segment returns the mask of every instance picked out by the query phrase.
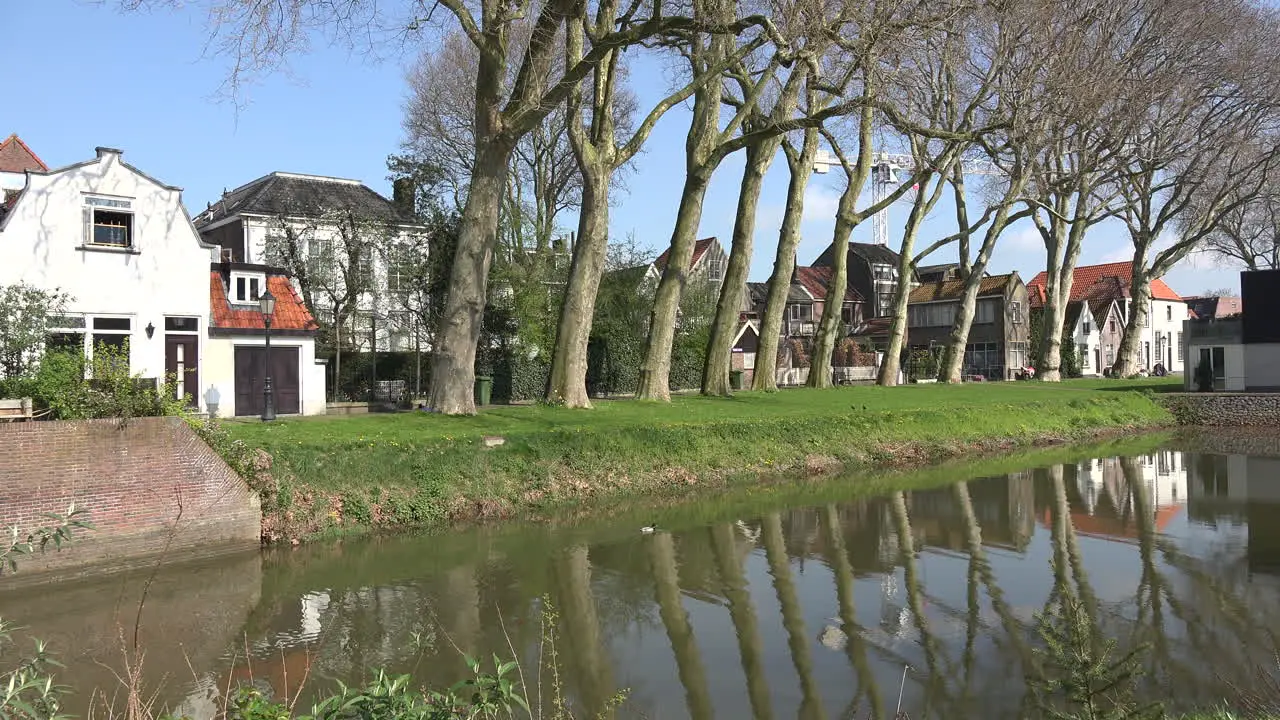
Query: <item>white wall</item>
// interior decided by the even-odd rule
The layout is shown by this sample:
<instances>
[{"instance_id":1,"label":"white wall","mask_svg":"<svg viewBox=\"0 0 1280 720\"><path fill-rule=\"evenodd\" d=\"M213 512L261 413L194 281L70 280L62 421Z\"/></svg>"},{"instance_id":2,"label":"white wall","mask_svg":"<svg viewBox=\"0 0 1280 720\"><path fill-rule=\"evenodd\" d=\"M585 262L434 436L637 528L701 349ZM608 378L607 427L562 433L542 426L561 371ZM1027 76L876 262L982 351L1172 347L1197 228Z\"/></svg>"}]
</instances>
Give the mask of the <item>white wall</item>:
<instances>
[{"instance_id":1,"label":"white wall","mask_svg":"<svg viewBox=\"0 0 1280 720\"><path fill-rule=\"evenodd\" d=\"M163 186L123 165L118 153L105 151L93 161L48 174L29 174L29 183L0 231L0 284L26 283L47 290L58 289L73 296L67 311L76 314L104 314L130 318L131 372L148 377L164 376L164 316L193 316L199 318L201 385L208 385L205 354L209 313L209 269L214 250L202 244L181 203L181 190ZM85 249L85 197L90 194L130 200L133 217L132 252L108 248ZM144 329L149 323L155 326L154 336L148 339Z\"/></svg>"},{"instance_id":2,"label":"white wall","mask_svg":"<svg viewBox=\"0 0 1280 720\"><path fill-rule=\"evenodd\" d=\"M220 337L207 339L205 356L211 380L204 383L206 392L210 385L216 387L219 395L218 417L235 417L234 359L236 346L265 346L264 336L245 336L241 337ZM324 365L315 363L315 339L284 336L272 338L272 348L295 347L299 349L300 373L299 380L302 415L324 414L326 410L326 382Z\"/></svg>"},{"instance_id":3,"label":"white wall","mask_svg":"<svg viewBox=\"0 0 1280 720\"><path fill-rule=\"evenodd\" d=\"M1156 363L1163 363L1170 373L1182 373L1186 367L1185 358L1178 356L1179 334L1182 330L1182 323L1188 318L1188 309L1186 304L1180 301L1152 300L1149 307L1149 324L1143 327L1139 339L1140 345L1137 349L1139 365L1145 365L1147 370L1153 369ZM1151 357L1148 363L1144 344L1149 344ZM1172 362L1170 362L1170 347L1172 351ZM1160 343L1163 339L1163 349Z\"/></svg>"},{"instance_id":4,"label":"white wall","mask_svg":"<svg viewBox=\"0 0 1280 720\"><path fill-rule=\"evenodd\" d=\"M1102 365L1105 366L1105 359L1094 352L1100 348L1101 338L1100 328L1087 303L1084 303L1073 332L1073 340L1079 353L1081 347L1086 348L1081 356L1082 374L1086 376L1099 376L1103 368L1099 366L1098 360L1102 360ZM1091 331L1087 334L1083 331L1087 323Z\"/></svg>"},{"instance_id":5,"label":"white wall","mask_svg":"<svg viewBox=\"0 0 1280 720\"><path fill-rule=\"evenodd\" d=\"M5 190L15 190L24 187L26 180L25 173L0 172L0 191ZM0 202L4 196L0 193Z\"/></svg>"},{"instance_id":6,"label":"white wall","mask_svg":"<svg viewBox=\"0 0 1280 720\"><path fill-rule=\"evenodd\" d=\"M1199 361L1201 349L1222 347L1224 351L1225 373L1223 390L1230 392L1242 391L1246 388L1245 346L1237 342L1224 342L1220 339L1208 338L1195 338L1187 341L1187 349L1184 378L1184 388L1189 391L1197 390L1195 374Z\"/></svg>"}]
</instances>

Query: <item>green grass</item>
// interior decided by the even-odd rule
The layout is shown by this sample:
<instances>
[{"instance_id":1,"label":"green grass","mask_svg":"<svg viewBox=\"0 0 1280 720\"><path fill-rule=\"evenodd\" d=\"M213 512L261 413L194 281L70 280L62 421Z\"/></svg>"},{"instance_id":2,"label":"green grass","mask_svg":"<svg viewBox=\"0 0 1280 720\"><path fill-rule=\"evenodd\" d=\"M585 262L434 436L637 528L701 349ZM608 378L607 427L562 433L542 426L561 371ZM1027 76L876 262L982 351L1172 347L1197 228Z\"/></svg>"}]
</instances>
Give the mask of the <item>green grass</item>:
<instances>
[{"instance_id":1,"label":"green grass","mask_svg":"<svg viewBox=\"0 0 1280 720\"><path fill-rule=\"evenodd\" d=\"M600 401L594 410L574 410L538 405L490 407L474 417L446 417L422 412L290 419L270 424L239 422L226 424L232 436L271 453L279 469L296 480L290 499L308 503L332 523L428 525L463 517L510 514L524 509L586 500L663 493L685 494L787 469L911 465L970 453L1089 437L1101 430L1166 426L1172 418L1145 393L1176 387L1177 380L1085 380L1054 384L1029 382L917 385L895 388L864 387L737 394L730 399L680 395L668 404L626 400ZM485 435L503 436L505 444L486 450L480 440Z\"/></svg>"}]
</instances>

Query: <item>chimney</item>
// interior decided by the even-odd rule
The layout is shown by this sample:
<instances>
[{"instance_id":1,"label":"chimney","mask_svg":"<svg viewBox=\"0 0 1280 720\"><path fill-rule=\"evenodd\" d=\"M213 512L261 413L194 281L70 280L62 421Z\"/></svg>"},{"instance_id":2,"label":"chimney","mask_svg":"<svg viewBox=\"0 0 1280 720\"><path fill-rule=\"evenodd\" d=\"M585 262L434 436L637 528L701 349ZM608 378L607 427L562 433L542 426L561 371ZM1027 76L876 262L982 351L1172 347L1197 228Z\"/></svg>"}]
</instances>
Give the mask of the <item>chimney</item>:
<instances>
[{"instance_id":1,"label":"chimney","mask_svg":"<svg viewBox=\"0 0 1280 720\"><path fill-rule=\"evenodd\" d=\"M123 151L115 148L99 146L95 148L98 159L101 159L108 155L112 155L119 157Z\"/></svg>"},{"instance_id":2,"label":"chimney","mask_svg":"<svg viewBox=\"0 0 1280 720\"><path fill-rule=\"evenodd\" d=\"M416 212L413 183L410 178L399 178L393 181L393 188L392 203L396 210L402 217L411 218L416 216Z\"/></svg>"}]
</instances>

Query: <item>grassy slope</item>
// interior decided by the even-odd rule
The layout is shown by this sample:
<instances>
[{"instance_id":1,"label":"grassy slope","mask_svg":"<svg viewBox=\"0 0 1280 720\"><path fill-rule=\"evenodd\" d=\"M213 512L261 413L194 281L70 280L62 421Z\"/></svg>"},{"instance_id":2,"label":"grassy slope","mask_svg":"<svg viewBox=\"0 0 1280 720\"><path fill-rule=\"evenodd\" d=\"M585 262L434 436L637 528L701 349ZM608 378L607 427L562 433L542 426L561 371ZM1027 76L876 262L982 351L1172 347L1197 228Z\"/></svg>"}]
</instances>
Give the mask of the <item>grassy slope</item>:
<instances>
[{"instance_id":1,"label":"grassy slope","mask_svg":"<svg viewBox=\"0 0 1280 720\"><path fill-rule=\"evenodd\" d=\"M669 404L617 401L600 402L591 412L532 405L493 407L474 417L449 417L420 413L290 419L271 424L227 423L232 436L268 450L311 496L345 496L347 506L336 510L362 523L371 521L424 523L598 496L683 490L787 468L910 464L982 450L1084 437L1102 429L1149 427L1169 423L1169 414L1136 389L1161 390L1173 387L1168 381L1076 381L1062 384L1014 383L792 390L769 394L743 392L731 398L677 397ZM506 443L494 449L483 449L481 437L500 434ZM387 493L401 499L388 506ZM384 508L365 508L366 501Z\"/></svg>"}]
</instances>

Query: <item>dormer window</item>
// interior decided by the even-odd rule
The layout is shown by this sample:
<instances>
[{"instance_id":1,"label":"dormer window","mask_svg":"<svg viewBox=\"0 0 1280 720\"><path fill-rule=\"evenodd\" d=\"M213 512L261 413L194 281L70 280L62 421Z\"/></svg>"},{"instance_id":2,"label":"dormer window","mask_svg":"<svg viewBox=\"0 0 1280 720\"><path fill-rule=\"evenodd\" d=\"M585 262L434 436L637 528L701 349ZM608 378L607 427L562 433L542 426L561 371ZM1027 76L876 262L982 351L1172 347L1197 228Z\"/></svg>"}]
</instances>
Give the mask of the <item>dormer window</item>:
<instances>
[{"instance_id":1,"label":"dormer window","mask_svg":"<svg viewBox=\"0 0 1280 720\"><path fill-rule=\"evenodd\" d=\"M237 304L256 304L266 288L266 277L264 273L232 272L230 279L230 288L231 302Z\"/></svg>"},{"instance_id":2,"label":"dormer window","mask_svg":"<svg viewBox=\"0 0 1280 720\"><path fill-rule=\"evenodd\" d=\"M85 245L126 249L133 247L134 219L131 200L122 198L86 196L84 212L85 222Z\"/></svg>"}]
</instances>

